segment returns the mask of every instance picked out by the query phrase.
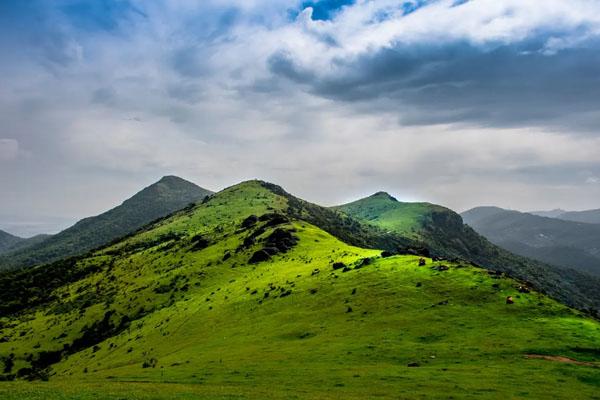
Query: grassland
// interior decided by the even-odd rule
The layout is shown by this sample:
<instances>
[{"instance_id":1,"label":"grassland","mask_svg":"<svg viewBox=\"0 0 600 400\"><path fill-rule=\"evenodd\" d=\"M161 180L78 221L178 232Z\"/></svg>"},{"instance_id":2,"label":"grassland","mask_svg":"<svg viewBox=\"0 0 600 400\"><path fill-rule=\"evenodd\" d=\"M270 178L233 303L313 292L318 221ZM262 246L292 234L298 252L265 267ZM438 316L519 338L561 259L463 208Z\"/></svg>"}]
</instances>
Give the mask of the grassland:
<instances>
[{"instance_id":1,"label":"grassland","mask_svg":"<svg viewBox=\"0 0 600 400\"><path fill-rule=\"evenodd\" d=\"M265 220L246 225L248 215L286 215L287 199L263 187L260 182L248 182L223 191L205 203L179 213L142 232L76 261L75 268L83 272L75 280L54 285L51 298L30 304L1 318L0 353L5 367L9 357L13 364L8 373L26 377L37 374L49 382L19 380L0 383L0 399L258 399L471 398L600 399L600 323L535 291L520 293L518 281L463 263L426 260L425 266L419 266L419 257L407 255L381 257L381 251L349 246L315 225L297 219ZM255 264L247 262L279 229L296 237L294 246ZM59 354L61 358L42 371L30 371L45 356ZM525 357L532 354L569 357L580 364ZM506 304L506 297L512 296L515 304Z\"/></svg>"},{"instance_id":2,"label":"grassland","mask_svg":"<svg viewBox=\"0 0 600 400\"><path fill-rule=\"evenodd\" d=\"M367 221L382 228L405 235L414 239L422 239L423 227L432 222L431 215L436 212L443 213L450 210L443 207L429 203L420 202L410 203L400 202L385 192L379 192L371 196L335 208L344 212L356 218Z\"/></svg>"}]
</instances>

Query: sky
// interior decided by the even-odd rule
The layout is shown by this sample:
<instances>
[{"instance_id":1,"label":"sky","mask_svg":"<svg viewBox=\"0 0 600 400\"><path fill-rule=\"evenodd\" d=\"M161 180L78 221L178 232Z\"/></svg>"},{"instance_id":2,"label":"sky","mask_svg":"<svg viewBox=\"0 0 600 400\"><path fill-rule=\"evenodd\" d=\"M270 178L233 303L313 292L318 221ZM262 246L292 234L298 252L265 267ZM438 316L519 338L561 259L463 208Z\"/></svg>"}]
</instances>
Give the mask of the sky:
<instances>
[{"instance_id":1,"label":"sky","mask_svg":"<svg viewBox=\"0 0 600 400\"><path fill-rule=\"evenodd\" d=\"M56 231L77 219L107 210L164 175L175 174L213 191L256 177L276 183L295 195L325 205L340 204L384 189L404 201L430 201L461 211L483 204L523 210L560 208L577 210L600 207L600 0L424 0L402 1L378 0L199 0L2 0L0 10L0 228L24 235Z\"/></svg>"}]
</instances>

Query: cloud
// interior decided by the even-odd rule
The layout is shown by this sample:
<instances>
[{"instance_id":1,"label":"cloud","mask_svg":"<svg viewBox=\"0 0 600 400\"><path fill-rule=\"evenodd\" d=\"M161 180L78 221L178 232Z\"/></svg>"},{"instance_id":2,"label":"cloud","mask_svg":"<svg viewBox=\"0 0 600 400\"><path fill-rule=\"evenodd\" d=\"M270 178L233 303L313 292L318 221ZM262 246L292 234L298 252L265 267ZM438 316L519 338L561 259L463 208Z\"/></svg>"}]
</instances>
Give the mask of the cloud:
<instances>
[{"instance_id":1,"label":"cloud","mask_svg":"<svg viewBox=\"0 0 600 400\"><path fill-rule=\"evenodd\" d=\"M11 168L0 168L0 184L7 190L0 203L4 212L16 214L25 207L43 215L88 215L102 211L165 174L176 173L214 190L243 179L260 178L274 181L311 200L331 204L379 190L389 190L404 199L436 201L459 209L491 203L518 208L592 208L600 187L585 181L600 175L598 121L600 3L591 1L534 0L422 1L365 0L347 1L228 0L114 1L58 0L60 1L0 2L0 119L3 123L0 156Z\"/></svg>"},{"instance_id":2,"label":"cloud","mask_svg":"<svg viewBox=\"0 0 600 400\"><path fill-rule=\"evenodd\" d=\"M595 134L598 119L600 81L591 66L599 64L600 4L586 1L565 2L561 1L547 1L542 8L537 1L484 1L457 4L450 1L430 2L408 14L398 2L361 2L341 10L331 21L317 21L300 17L295 29L303 40L284 41L268 60L269 69L275 75L294 82L314 94L339 101L368 102L377 108L396 109L402 124L472 123L502 127L527 125L569 130Z\"/></svg>"},{"instance_id":3,"label":"cloud","mask_svg":"<svg viewBox=\"0 0 600 400\"><path fill-rule=\"evenodd\" d=\"M585 181L588 184L596 184L600 183L600 178L596 176L589 176L591 177L587 177Z\"/></svg>"},{"instance_id":4,"label":"cloud","mask_svg":"<svg viewBox=\"0 0 600 400\"><path fill-rule=\"evenodd\" d=\"M11 139L4 139L0 138L0 161L11 161L17 158L19 151L19 145L17 140Z\"/></svg>"}]
</instances>

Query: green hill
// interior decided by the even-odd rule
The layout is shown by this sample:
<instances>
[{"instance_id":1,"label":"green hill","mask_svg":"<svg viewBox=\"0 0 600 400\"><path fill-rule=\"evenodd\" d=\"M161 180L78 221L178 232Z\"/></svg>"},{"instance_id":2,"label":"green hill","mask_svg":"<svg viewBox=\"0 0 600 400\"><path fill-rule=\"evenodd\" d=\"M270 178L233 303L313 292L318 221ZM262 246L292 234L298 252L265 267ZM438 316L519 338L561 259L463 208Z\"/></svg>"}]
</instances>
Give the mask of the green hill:
<instances>
[{"instance_id":1,"label":"green hill","mask_svg":"<svg viewBox=\"0 0 600 400\"><path fill-rule=\"evenodd\" d=\"M567 268L573 268L593 275L600 276L600 224L592 224L545 217L494 207L478 207L462 214L465 222L494 243L514 253L554 265Z\"/></svg>"},{"instance_id":2,"label":"green hill","mask_svg":"<svg viewBox=\"0 0 600 400\"><path fill-rule=\"evenodd\" d=\"M8 233L4 231L0 230L0 254L9 250L14 246L26 240L26 239L21 238Z\"/></svg>"},{"instance_id":3,"label":"green hill","mask_svg":"<svg viewBox=\"0 0 600 400\"><path fill-rule=\"evenodd\" d=\"M48 239L51 235L42 234L34 236L30 238L22 238L8 233L0 230L0 254L3 254L11 252L30 246L34 245Z\"/></svg>"},{"instance_id":4,"label":"green hill","mask_svg":"<svg viewBox=\"0 0 600 400\"><path fill-rule=\"evenodd\" d=\"M132 233L149 223L172 213L190 204L201 200L211 192L183 179L173 176L166 176L154 184L144 189L118 206L100 215L83 219L71 227L42 241L37 241L4 254L0 259L0 269L6 269L49 263L67 257L82 254L90 250Z\"/></svg>"},{"instance_id":5,"label":"green hill","mask_svg":"<svg viewBox=\"0 0 600 400\"><path fill-rule=\"evenodd\" d=\"M585 272L553 266L539 261L516 255L492 243L464 223L460 215L444 207L427 203L406 203L398 201L387 193L380 192L366 198L344 205L333 207L337 210L371 225L383 228L388 232L412 239L420 247L429 249L433 255L451 259L465 259L488 268L501 271L528 282L563 302L581 309L591 309L595 314L600 308L600 278ZM479 213L482 217L495 214L499 209L492 207L479 209Z\"/></svg>"},{"instance_id":6,"label":"green hill","mask_svg":"<svg viewBox=\"0 0 600 400\"><path fill-rule=\"evenodd\" d=\"M0 383L1 399L190 399L487 398L597 398L600 385L600 323L553 300L500 273L477 268L467 263L426 260L423 266L415 255L393 255L347 243L369 246L374 243L399 248L409 243L392 235L341 214L294 198L278 187L255 180L231 187L194 206L176 213L131 236L79 258L61 261L47 268L32 268L0 274L0 353L4 378L17 381ZM41 379L49 382L26 382L22 379ZM510 295L515 304L506 304Z\"/></svg>"},{"instance_id":7,"label":"green hill","mask_svg":"<svg viewBox=\"0 0 600 400\"><path fill-rule=\"evenodd\" d=\"M364 220L388 230L417 239L423 239L423 228L430 225L437 216L445 213L449 210L440 206L428 203L414 203L400 202L386 192L379 192L369 197L344 205L335 208L361 220Z\"/></svg>"}]
</instances>

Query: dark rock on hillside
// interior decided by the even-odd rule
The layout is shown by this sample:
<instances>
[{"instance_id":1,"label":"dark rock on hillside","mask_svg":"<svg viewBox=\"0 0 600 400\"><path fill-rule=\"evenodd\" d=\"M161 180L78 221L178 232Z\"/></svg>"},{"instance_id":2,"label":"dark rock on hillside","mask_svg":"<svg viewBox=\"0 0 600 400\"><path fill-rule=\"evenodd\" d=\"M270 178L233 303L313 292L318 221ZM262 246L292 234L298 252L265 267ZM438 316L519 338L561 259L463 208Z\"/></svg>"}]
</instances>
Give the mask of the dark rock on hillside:
<instances>
[{"instance_id":1,"label":"dark rock on hillside","mask_svg":"<svg viewBox=\"0 0 600 400\"><path fill-rule=\"evenodd\" d=\"M268 213L259 217L259 221L267 223L263 226L266 227L272 227L287 223L291 222L290 221L288 217L284 215L276 213Z\"/></svg>"},{"instance_id":2,"label":"dark rock on hillside","mask_svg":"<svg viewBox=\"0 0 600 400\"><path fill-rule=\"evenodd\" d=\"M268 251L264 250L266 249L262 249L253 253L253 254L249 260L249 264L253 264L269 260L271 256Z\"/></svg>"},{"instance_id":3,"label":"dark rock on hillside","mask_svg":"<svg viewBox=\"0 0 600 400\"><path fill-rule=\"evenodd\" d=\"M359 269L369 265L372 263L372 259L370 258L364 258L360 260L359 260L355 267L355 269Z\"/></svg>"},{"instance_id":4,"label":"dark rock on hillside","mask_svg":"<svg viewBox=\"0 0 600 400\"><path fill-rule=\"evenodd\" d=\"M249 261L250 264L256 263L270 259L270 257L279 253L285 253L294 247L298 241L298 239L290 230L286 230L281 228L276 228L264 241L264 247L253 254Z\"/></svg>"},{"instance_id":5,"label":"dark rock on hillside","mask_svg":"<svg viewBox=\"0 0 600 400\"><path fill-rule=\"evenodd\" d=\"M333 270L337 270L342 269L348 267L342 262L334 262L332 266Z\"/></svg>"},{"instance_id":6,"label":"dark rock on hillside","mask_svg":"<svg viewBox=\"0 0 600 400\"><path fill-rule=\"evenodd\" d=\"M257 216L255 215L250 215L242 221L241 226L241 227L246 229L251 227L255 225L259 220Z\"/></svg>"},{"instance_id":7,"label":"dark rock on hillside","mask_svg":"<svg viewBox=\"0 0 600 400\"><path fill-rule=\"evenodd\" d=\"M269 247L273 247L277 249L281 252L285 252L291 249L297 244L298 240L297 236L293 235L291 231L277 228L267 237L265 244Z\"/></svg>"},{"instance_id":8,"label":"dark rock on hillside","mask_svg":"<svg viewBox=\"0 0 600 400\"><path fill-rule=\"evenodd\" d=\"M209 240L208 240L201 235L196 235L191 239L192 245L191 251L199 251L204 249L208 247L210 244Z\"/></svg>"}]
</instances>

